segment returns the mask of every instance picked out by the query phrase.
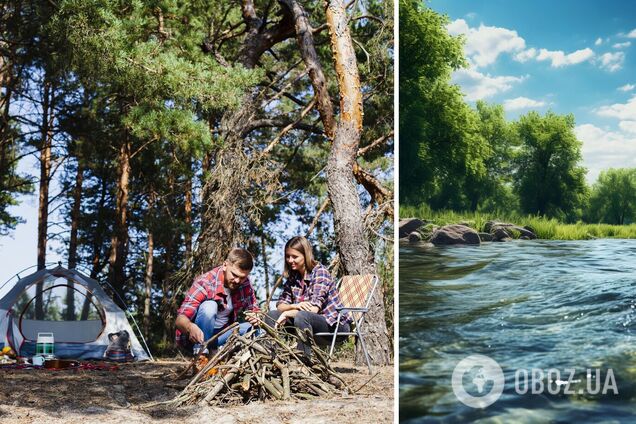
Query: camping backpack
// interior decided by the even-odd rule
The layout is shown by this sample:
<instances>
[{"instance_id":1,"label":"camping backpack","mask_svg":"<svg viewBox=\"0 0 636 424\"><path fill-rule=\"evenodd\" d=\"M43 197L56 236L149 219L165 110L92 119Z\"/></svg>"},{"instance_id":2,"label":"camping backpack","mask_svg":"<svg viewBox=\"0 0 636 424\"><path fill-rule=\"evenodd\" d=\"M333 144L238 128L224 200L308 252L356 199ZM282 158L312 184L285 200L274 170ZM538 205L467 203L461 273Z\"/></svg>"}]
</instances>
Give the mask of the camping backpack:
<instances>
[{"instance_id":1,"label":"camping backpack","mask_svg":"<svg viewBox=\"0 0 636 424\"><path fill-rule=\"evenodd\" d=\"M133 359L131 348L130 336L127 330L123 330L116 333L112 333L108 334L109 342L110 342L104 354L104 358L118 362L123 362L132 361Z\"/></svg>"}]
</instances>

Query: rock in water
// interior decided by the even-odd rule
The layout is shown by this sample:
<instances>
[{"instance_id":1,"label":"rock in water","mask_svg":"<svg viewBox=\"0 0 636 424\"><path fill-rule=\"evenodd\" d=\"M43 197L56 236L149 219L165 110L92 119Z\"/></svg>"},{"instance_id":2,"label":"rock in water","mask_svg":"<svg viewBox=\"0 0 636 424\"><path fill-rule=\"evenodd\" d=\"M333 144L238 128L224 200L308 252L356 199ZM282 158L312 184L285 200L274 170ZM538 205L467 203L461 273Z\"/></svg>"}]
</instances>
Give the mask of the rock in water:
<instances>
[{"instance_id":1,"label":"rock in water","mask_svg":"<svg viewBox=\"0 0 636 424\"><path fill-rule=\"evenodd\" d=\"M410 243L416 243L421 241L422 240L422 236L419 232L415 231L413 232L412 232L408 235L408 239Z\"/></svg>"},{"instance_id":2,"label":"rock in water","mask_svg":"<svg viewBox=\"0 0 636 424\"><path fill-rule=\"evenodd\" d=\"M485 232L480 232L478 234L480 238L481 242L489 242L493 241L493 235L489 233Z\"/></svg>"},{"instance_id":3,"label":"rock in water","mask_svg":"<svg viewBox=\"0 0 636 424\"><path fill-rule=\"evenodd\" d=\"M400 220L399 225L399 238L409 237L410 234L418 229L426 223L420 219L414 218L408 218L406 219Z\"/></svg>"},{"instance_id":4,"label":"rock in water","mask_svg":"<svg viewBox=\"0 0 636 424\"><path fill-rule=\"evenodd\" d=\"M478 232L471 228L463 225L459 225L448 225L435 230L430 241L436 246L443 245L466 244L475 244L479 245L481 241Z\"/></svg>"},{"instance_id":5,"label":"rock in water","mask_svg":"<svg viewBox=\"0 0 636 424\"><path fill-rule=\"evenodd\" d=\"M484 226L484 231L493 235L493 241L507 241L506 239L512 238L512 232L518 232L520 236L519 238L528 239L536 239L537 237L530 227L522 227L514 224L492 221L488 221Z\"/></svg>"},{"instance_id":6,"label":"rock in water","mask_svg":"<svg viewBox=\"0 0 636 424\"><path fill-rule=\"evenodd\" d=\"M504 242L505 241L511 241L512 237L510 233L505 229L507 228L499 227L493 227L493 232L492 236L494 241Z\"/></svg>"}]
</instances>

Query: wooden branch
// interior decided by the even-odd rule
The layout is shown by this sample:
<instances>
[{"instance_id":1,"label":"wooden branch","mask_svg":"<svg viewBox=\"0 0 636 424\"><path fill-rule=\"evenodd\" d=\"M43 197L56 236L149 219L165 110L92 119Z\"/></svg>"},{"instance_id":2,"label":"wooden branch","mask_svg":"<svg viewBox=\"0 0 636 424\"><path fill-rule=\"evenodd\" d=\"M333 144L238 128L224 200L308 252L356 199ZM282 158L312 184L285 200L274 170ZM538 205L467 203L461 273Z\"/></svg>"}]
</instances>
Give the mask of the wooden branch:
<instances>
[{"instance_id":1,"label":"wooden branch","mask_svg":"<svg viewBox=\"0 0 636 424\"><path fill-rule=\"evenodd\" d=\"M242 5L242 14L244 21L250 30L257 29L260 23L256 12L253 0L243 0Z\"/></svg>"},{"instance_id":2,"label":"wooden branch","mask_svg":"<svg viewBox=\"0 0 636 424\"><path fill-rule=\"evenodd\" d=\"M272 142L270 142L268 146L262 151L261 155L263 156L267 154L280 142L281 138L303 119L306 114L313 108L316 103L315 97L301 112L300 116L298 118L295 122L291 123L285 127L281 131Z\"/></svg>"},{"instance_id":3,"label":"wooden branch","mask_svg":"<svg viewBox=\"0 0 636 424\"><path fill-rule=\"evenodd\" d=\"M380 18L376 16L367 14L362 14L364 15L361 15L351 18L351 21L354 21L364 19L374 20L378 22L383 25L385 25L385 22Z\"/></svg>"},{"instance_id":4,"label":"wooden branch","mask_svg":"<svg viewBox=\"0 0 636 424\"><path fill-rule=\"evenodd\" d=\"M313 33L316 34L320 33L325 30L328 29L328 25L327 24L323 24L313 29Z\"/></svg>"},{"instance_id":5,"label":"wooden branch","mask_svg":"<svg viewBox=\"0 0 636 424\"><path fill-rule=\"evenodd\" d=\"M382 183L369 172L360 167L357 162L354 162L353 171L354 176L357 182L365 187L365 188L370 195L373 202L377 204L388 203L392 202L393 198L393 193L382 185ZM387 214L391 216L393 215L393 209L390 205L387 209Z\"/></svg>"},{"instance_id":6,"label":"wooden branch","mask_svg":"<svg viewBox=\"0 0 636 424\"><path fill-rule=\"evenodd\" d=\"M287 97L295 103L301 106L306 106L306 104L292 95L286 91L293 86L297 82L310 72L306 69L297 76L289 81L281 88L276 87L276 83L279 81L273 81L266 87L276 92L275 95L267 99L267 103L270 103L275 100L283 96Z\"/></svg>"},{"instance_id":7,"label":"wooden branch","mask_svg":"<svg viewBox=\"0 0 636 424\"><path fill-rule=\"evenodd\" d=\"M279 287L283 280L283 276L279 276L273 287L271 288L270 295L266 301L266 303L265 305L269 311L269 305L271 302L273 296L277 288Z\"/></svg>"},{"instance_id":8,"label":"wooden branch","mask_svg":"<svg viewBox=\"0 0 636 424\"><path fill-rule=\"evenodd\" d=\"M282 18L276 25L269 27L258 18L253 0L242 0L242 16L247 28L247 36L239 53L239 62L249 69L254 68L262 54L270 49L278 43L294 35L293 24L293 18L286 8L281 8Z\"/></svg>"},{"instance_id":9,"label":"wooden branch","mask_svg":"<svg viewBox=\"0 0 636 424\"><path fill-rule=\"evenodd\" d=\"M359 149L357 153L357 156L363 156L373 149L382 144L394 136L394 131L392 130L387 134L378 138L368 145L364 147Z\"/></svg>"},{"instance_id":10,"label":"wooden branch","mask_svg":"<svg viewBox=\"0 0 636 424\"><path fill-rule=\"evenodd\" d=\"M319 209L313 219L308 230L307 231L305 236L307 237L311 234L318 223L319 219L322 214L326 209L329 203L329 197L327 196L321 205Z\"/></svg>"},{"instance_id":11,"label":"wooden branch","mask_svg":"<svg viewBox=\"0 0 636 424\"><path fill-rule=\"evenodd\" d=\"M299 129L318 134L322 134L324 132L320 127L300 122L297 120L294 121L280 117L281 118L261 119L255 120L250 123L249 127L244 130L241 137L247 136L251 132L257 129L264 128L284 128L291 125L293 129Z\"/></svg>"},{"instance_id":12,"label":"wooden branch","mask_svg":"<svg viewBox=\"0 0 636 424\"><path fill-rule=\"evenodd\" d=\"M157 31L159 34L161 39L164 40L168 39L170 36L170 32L166 31L164 27L164 18L162 9L160 7L156 7L158 8L155 8L156 17L158 22L158 27Z\"/></svg>"},{"instance_id":13,"label":"wooden branch","mask_svg":"<svg viewBox=\"0 0 636 424\"><path fill-rule=\"evenodd\" d=\"M293 17L297 40L303 60L309 72L309 74L317 101L317 108L321 116L327 137L333 139L336 124L334 116L333 106L328 92L327 83L315 47L313 36L313 31L306 12L300 3L296 0L281 0L281 2L287 6L292 13Z\"/></svg>"}]
</instances>

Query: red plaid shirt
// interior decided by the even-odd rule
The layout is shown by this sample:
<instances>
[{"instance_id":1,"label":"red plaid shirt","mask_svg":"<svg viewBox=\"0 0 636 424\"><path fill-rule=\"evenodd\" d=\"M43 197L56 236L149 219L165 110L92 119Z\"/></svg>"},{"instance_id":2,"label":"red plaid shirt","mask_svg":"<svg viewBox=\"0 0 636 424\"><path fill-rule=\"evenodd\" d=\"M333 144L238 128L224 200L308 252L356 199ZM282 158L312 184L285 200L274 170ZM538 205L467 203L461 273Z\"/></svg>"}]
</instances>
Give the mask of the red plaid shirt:
<instances>
[{"instance_id":1,"label":"red plaid shirt","mask_svg":"<svg viewBox=\"0 0 636 424\"><path fill-rule=\"evenodd\" d=\"M319 309L318 314L323 315L329 325L333 325L337 322L338 309L343 307L335 282L325 266L319 264L314 267L307 281L296 273L287 279L283 287L282 293L277 303L293 304L308 301ZM352 322L348 313L341 318L341 323Z\"/></svg>"},{"instance_id":2,"label":"red plaid shirt","mask_svg":"<svg viewBox=\"0 0 636 424\"><path fill-rule=\"evenodd\" d=\"M227 301L224 289L224 276L223 267L219 266L204 274L197 277L190 288L176 314L186 316L190 321L194 320L199 306L203 301L212 300L218 302L220 312L227 307ZM230 295L232 300L233 308L233 312L228 321L226 326L237 320L239 314L243 311L259 311L254 291L248 278L243 284L236 289L231 291ZM182 346L189 346L188 334L182 334L177 328L176 333L176 342Z\"/></svg>"}]
</instances>

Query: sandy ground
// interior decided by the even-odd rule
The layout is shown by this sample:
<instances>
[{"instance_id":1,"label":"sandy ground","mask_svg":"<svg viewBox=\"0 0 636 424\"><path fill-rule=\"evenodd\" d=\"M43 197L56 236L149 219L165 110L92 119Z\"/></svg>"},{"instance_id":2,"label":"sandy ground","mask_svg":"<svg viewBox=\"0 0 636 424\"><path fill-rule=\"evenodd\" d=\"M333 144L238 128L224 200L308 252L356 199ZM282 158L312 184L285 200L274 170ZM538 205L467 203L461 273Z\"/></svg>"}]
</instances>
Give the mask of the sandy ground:
<instances>
[{"instance_id":1,"label":"sandy ground","mask_svg":"<svg viewBox=\"0 0 636 424\"><path fill-rule=\"evenodd\" d=\"M212 419L219 424L244 423L319 423L392 422L394 406L393 397L393 367L376 367L372 379L365 367L354 367L351 363L340 362L333 365L353 390L365 385L355 394L308 401L283 401L255 402L247 405L223 407L193 406L174 409L162 406L147 408L140 407L151 402L172 399L189 380L174 381L176 375L185 366L185 362L171 361L160 361L152 363L122 364L111 370L64 370L56 371L27 369L21 370L0 368L0 423L97 423L136 423L159 422L197 423L208 422Z\"/></svg>"}]
</instances>

